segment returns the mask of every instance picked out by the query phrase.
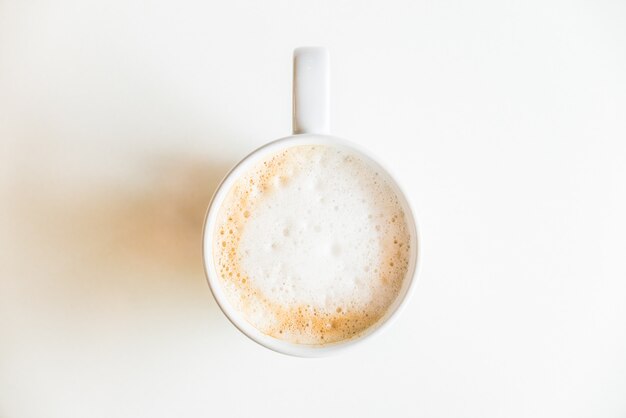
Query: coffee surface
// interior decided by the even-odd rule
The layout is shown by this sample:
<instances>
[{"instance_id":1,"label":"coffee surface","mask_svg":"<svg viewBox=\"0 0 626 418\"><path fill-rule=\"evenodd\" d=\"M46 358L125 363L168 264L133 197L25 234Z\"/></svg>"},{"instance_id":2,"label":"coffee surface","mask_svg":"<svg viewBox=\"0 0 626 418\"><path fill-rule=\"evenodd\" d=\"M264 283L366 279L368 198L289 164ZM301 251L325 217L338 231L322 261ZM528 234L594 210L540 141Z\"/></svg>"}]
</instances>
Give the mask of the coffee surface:
<instances>
[{"instance_id":1,"label":"coffee surface","mask_svg":"<svg viewBox=\"0 0 626 418\"><path fill-rule=\"evenodd\" d=\"M319 345L333 343L358 336L381 319L398 296L407 272L411 245L409 232L402 207L395 191L382 173L352 150L324 145L297 145L269 156L252 167L238 179L229 191L218 213L213 246L213 256L222 286L231 304L243 314L247 321L265 334L294 343Z\"/></svg>"}]
</instances>

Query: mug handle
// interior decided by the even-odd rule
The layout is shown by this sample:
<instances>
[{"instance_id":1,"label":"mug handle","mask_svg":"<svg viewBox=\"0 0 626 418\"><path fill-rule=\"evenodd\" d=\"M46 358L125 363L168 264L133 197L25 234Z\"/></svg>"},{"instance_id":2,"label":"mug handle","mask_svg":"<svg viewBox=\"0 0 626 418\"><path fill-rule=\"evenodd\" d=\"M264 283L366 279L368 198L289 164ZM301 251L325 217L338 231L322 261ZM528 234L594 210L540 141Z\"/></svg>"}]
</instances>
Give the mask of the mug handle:
<instances>
[{"instance_id":1,"label":"mug handle","mask_svg":"<svg viewBox=\"0 0 626 418\"><path fill-rule=\"evenodd\" d=\"M293 77L293 134L330 134L330 62L328 49L321 47L301 47L294 50Z\"/></svg>"}]
</instances>

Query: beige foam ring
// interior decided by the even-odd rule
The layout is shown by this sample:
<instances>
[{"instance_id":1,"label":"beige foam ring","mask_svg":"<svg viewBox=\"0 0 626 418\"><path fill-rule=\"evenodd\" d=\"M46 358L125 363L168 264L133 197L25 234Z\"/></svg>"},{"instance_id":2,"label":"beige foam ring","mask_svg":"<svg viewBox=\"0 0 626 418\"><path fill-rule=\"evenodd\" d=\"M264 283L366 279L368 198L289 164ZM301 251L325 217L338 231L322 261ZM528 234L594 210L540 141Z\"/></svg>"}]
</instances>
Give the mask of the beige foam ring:
<instances>
[{"instance_id":1,"label":"beige foam ring","mask_svg":"<svg viewBox=\"0 0 626 418\"><path fill-rule=\"evenodd\" d=\"M271 156L256 164L236 182L228 193L219 211L214 236L214 260L229 301L239 310L250 323L262 332L276 338L302 344L324 345L356 337L378 322L399 294L408 269L410 238L403 211L397 197L389 185L384 184L390 196L393 209L389 218L384 220L384 226L393 229L392 234L381 234L381 263L373 268L378 274L378 284L384 291L379 292L365 304L346 306L333 306L329 309L303 305L286 306L273 301L256 286L241 266L242 256L238 250L243 231L258 203L274 193L276 180L283 186L299 172L298 160L311 158L323 148L330 147L317 145L302 145L292 147ZM371 173L373 169L365 162L352 154L345 159ZM262 324L254 320L258 309L263 309L265 316L273 319Z\"/></svg>"}]
</instances>

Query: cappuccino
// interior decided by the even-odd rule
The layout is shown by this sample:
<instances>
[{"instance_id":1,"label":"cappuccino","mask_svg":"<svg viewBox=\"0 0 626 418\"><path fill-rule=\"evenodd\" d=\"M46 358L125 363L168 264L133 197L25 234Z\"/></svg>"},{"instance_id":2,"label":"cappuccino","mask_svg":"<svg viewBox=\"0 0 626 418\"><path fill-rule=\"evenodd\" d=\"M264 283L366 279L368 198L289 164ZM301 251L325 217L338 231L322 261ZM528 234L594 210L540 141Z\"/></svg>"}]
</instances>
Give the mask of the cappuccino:
<instances>
[{"instance_id":1,"label":"cappuccino","mask_svg":"<svg viewBox=\"0 0 626 418\"><path fill-rule=\"evenodd\" d=\"M324 145L296 145L265 157L240 176L228 192L218 212L213 241L213 258L221 285L229 301L251 325L267 335L296 344L325 345L356 337L377 324L393 304L400 292L408 270L411 244L410 233L400 199L386 175L356 152L346 148Z\"/></svg>"}]
</instances>

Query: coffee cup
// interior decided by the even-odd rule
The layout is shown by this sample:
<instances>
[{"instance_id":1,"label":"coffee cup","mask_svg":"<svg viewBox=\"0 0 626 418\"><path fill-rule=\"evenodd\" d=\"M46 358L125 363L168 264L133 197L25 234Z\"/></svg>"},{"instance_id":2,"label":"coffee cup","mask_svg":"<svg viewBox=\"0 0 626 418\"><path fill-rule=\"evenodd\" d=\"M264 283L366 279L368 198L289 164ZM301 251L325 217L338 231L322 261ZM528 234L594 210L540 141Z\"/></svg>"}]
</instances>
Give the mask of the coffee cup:
<instances>
[{"instance_id":1,"label":"coffee cup","mask_svg":"<svg viewBox=\"0 0 626 418\"><path fill-rule=\"evenodd\" d=\"M284 354L305 357L319 357L352 347L380 333L396 318L412 292L419 265L421 242L413 211L398 183L369 153L356 144L330 134L330 93L329 54L325 48L305 47L294 50L293 107L293 135L276 140L260 147L241 160L226 176L216 190L209 206L204 224L203 249L204 266L210 288L219 306L229 320L244 334L262 346Z\"/></svg>"}]
</instances>

